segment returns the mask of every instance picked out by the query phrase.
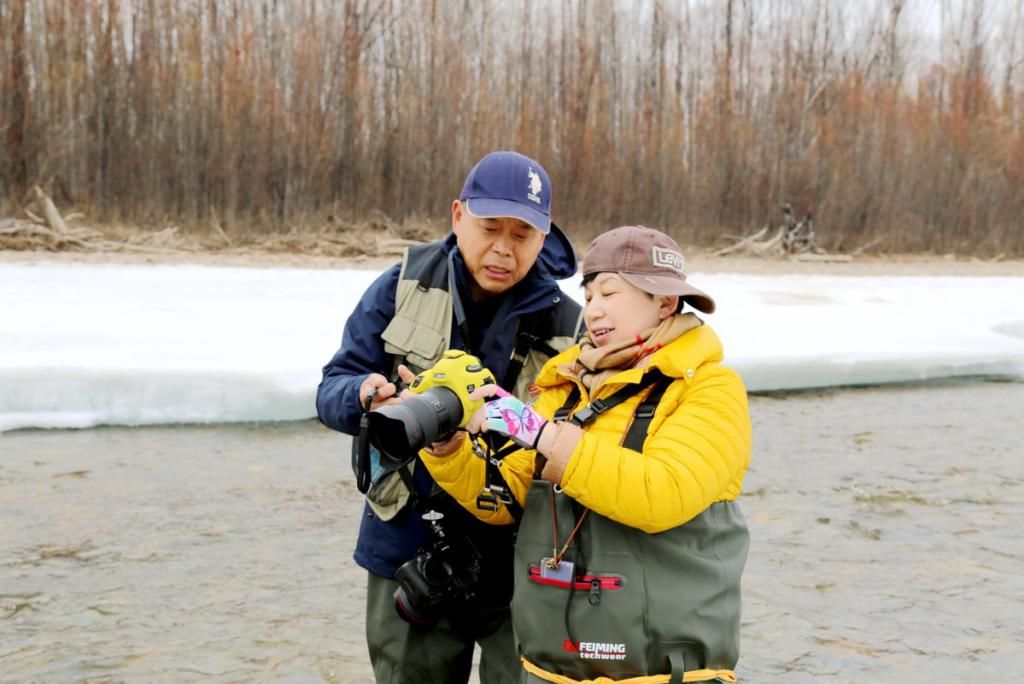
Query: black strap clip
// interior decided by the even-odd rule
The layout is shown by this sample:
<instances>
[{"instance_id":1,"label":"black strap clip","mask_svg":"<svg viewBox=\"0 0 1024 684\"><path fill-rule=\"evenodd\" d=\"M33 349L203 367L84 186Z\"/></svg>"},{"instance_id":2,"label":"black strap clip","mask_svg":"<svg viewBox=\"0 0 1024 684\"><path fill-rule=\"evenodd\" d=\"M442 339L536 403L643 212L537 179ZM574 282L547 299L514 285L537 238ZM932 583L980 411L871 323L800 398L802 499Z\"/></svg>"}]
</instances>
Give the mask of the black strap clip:
<instances>
[{"instance_id":1,"label":"black strap clip","mask_svg":"<svg viewBox=\"0 0 1024 684\"><path fill-rule=\"evenodd\" d=\"M645 419L649 419L653 417L657 408L657 403L649 404L646 402L642 402L637 408L634 414L634 418Z\"/></svg>"},{"instance_id":2,"label":"black strap clip","mask_svg":"<svg viewBox=\"0 0 1024 684\"><path fill-rule=\"evenodd\" d=\"M572 416L571 421L577 425L582 425L591 421L609 408L609 406L603 399L595 399L589 404L581 408Z\"/></svg>"}]
</instances>

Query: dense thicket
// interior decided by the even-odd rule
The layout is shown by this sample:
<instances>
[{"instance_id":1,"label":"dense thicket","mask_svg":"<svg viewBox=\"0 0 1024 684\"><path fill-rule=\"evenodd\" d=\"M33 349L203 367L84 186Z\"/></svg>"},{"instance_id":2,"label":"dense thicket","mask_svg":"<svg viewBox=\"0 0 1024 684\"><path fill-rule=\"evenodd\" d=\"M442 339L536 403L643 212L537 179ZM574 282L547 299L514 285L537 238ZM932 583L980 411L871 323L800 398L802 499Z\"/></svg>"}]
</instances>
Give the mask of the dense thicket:
<instances>
[{"instance_id":1,"label":"dense thicket","mask_svg":"<svg viewBox=\"0 0 1024 684\"><path fill-rule=\"evenodd\" d=\"M844 0L510 0L0 0L0 197L13 212L33 183L41 183L60 202L88 210L91 219L207 225L212 220L245 231L314 224L329 214L354 222L381 211L396 220L422 216L441 221L469 166L489 149L514 148L539 158L554 177L557 220L567 227L595 229L633 221L666 228L685 241L706 241L776 221L782 201L815 213L819 236L832 249L852 249L880 238L883 250L957 250L985 254L1024 252L1024 4L1014 0L934 0L909 11L904 0L849 3Z\"/></svg>"}]
</instances>

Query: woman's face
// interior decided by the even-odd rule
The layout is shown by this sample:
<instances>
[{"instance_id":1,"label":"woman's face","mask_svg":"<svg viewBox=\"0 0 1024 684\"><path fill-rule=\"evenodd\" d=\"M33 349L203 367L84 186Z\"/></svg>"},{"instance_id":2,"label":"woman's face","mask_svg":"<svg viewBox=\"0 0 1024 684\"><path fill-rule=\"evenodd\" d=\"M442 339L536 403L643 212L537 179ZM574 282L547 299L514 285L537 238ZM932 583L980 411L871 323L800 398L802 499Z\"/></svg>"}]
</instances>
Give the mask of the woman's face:
<instances>
[{"instance_id":1,"label":"woman's face","mask_svg":"<svg viewBox=\"0 0 1024 684\"><path fill-rule=\"evenodd\" d=\"M584 320L587 330L598 347L636 338L643 331L656 326L663 320L674 313L678 298L674 296L659 296L648 294L631 284L616 273L600 273L585 286Z\"/></svg>"}]
</instances>

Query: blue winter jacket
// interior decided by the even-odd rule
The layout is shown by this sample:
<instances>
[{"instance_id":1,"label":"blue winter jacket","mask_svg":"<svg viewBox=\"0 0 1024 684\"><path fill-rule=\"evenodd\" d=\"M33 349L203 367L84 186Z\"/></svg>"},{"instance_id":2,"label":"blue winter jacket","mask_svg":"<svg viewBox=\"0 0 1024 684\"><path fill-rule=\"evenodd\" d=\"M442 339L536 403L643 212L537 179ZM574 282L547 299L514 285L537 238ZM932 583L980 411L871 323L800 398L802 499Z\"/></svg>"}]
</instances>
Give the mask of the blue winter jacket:
<instances>
[{"instance_id":1,"label":"blue winter jacket","mask_svg":"<svg viewBox=\"0 0 1024 684\"><path fill-rule=\"evenodd\" d=\"M454 234L450 234L438 244L448 254L452 253L457 286L473 339L467 347L455 320L451 333L451 349L468 349L480 355L483 364L498 378L503 378L508 367L514 341L509 334L487 335L493 325L497 331L515 330L517 318L552 307L569 298L558 287L557 280L571 277L577 270L576 254L565 235L553 225L538 260L522 282L503 295L477 303L469 295L470 276L458 251ZM384 272L366 291L346 322L340 348L324 369L316 400L319 418L326 426L350 435L357 435L361 410L358 400L358 388L372 372L387 376L392 372L391 361L384 350L381 334L395 314L395 295L401 268L400 262ZM380 521L367 504L361 523L354 559L362 567L375 574L391 579L400 565L411 559L429 540L428 531L419 514L409 506L388 522ZM478 545L487 546L489 540L497 541L492 528L483 527L474 532L477 521L465 518L465 533L480 538ZM434 487L426 468L415 469L417 489L421 495L429 494ZM514 298L503 321L492 320L506 296ZM459 516L464 509L455 505L449 515Z\"/></svg>"}]
</instances>

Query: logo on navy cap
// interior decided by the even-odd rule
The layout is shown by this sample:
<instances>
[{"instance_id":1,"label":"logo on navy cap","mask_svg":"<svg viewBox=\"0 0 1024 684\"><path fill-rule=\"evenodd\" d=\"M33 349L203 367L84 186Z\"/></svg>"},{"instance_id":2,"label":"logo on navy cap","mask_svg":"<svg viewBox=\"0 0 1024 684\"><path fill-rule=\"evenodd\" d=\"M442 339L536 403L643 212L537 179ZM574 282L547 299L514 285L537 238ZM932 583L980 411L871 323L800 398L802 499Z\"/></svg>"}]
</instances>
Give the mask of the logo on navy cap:
<instances>
[{"instance_id":1,"label":"logo on navy cap","mask_svg":"<svg viewBox=\"0 0 1024 684\"><path fill-rule=\"evenodd\" d=\"M542 182L540 176L530 167L528 171L530 182L530 192L527 196L528 198L538 204L542 203L539 194L543 188Z\"/></svg>"}]
</instances>

